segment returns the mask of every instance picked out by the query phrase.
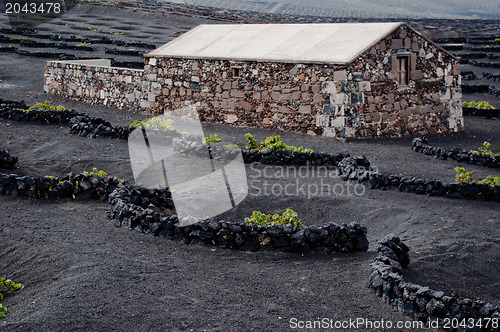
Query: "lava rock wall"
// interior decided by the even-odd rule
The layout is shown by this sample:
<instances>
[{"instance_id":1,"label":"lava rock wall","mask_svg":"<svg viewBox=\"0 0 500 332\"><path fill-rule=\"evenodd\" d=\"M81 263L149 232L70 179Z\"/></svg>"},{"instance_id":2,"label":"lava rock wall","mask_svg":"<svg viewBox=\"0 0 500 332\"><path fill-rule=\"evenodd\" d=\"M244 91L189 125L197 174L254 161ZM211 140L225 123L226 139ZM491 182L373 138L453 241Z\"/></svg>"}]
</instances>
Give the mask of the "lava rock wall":
<instances>
[{"instance_id":1,"label":"lava rock wall","mask_svg":"<svg viewBox=\"0 0 500 332\"><path fill-rule=\"evenodd\" d=\"M491 186L487 184L473 183L443 183L439 180L425 179L420 179L413 177L388 174L382 173L360 164L358 160L351 157L347 157L337 164L339 174L343 180L356 181L368 186L372 189L389 190L398 190L402 192L420 194L430 196L443 196L451 198L471 199L480 200L488 200L500 202L500 185L495 185Z\"/></svg>"},{"instance_id":2,"label":"lava rock wall","mask_svg":"<svg viewBox=\"0 0 500 332\"><path fill-rule=\"evenodd\" d=\"M18 158L14 156L13 156L6 150L1 150L0 148L0 168L9 169L14 168L14 165L18 162Z\"/></svg>"},{"instance_id":3,"label":"lava rock wall","mask_svg":"<svg viewBox=\"0 0 500 332\"><path fill-rule=\"evenodd\" d=\"M464 149L456 148L449 150L429 145L427 139L423 138L414 138L412 142L412 148L414 151L424 153L424 154L433 156L437 158L445 160L449 159L470 164L488 167L491 168L500 168L500 156L496 155L488 155L481 153L477 154Z\"/></svg>"},{"instance_id":4,"label":"lava rock wall","mask_svg":"<svg viewBox=\"0 0 500 332\"><path fill-rule=\"evenodd\" d=\"M389 304L395 307L405 314L416 320L427 322L428 326L433 326L428 323L437 321L442 328L444 321L454 319L467 322L469 318L476 320L488 318L496 320L497 324L489 324L489 328L477 328L475 324L470 331L497 331L500 318L500 310L497 305L486 303L480 300L474 300L450 296L445 296L444 292L430 289L430 288L407 282L403 278L402 272L404 267L410 264L409 249L395 234L389 234L378 246L378 256L371 265L371 272L369 280L369 287L374 289L376 294Z\"/></svg>"},{"instance_id":5,"label":"lava rock wall","mask_svg":"<svg viewBox=\"0 0 500 332\"><path fill-rule=\"evenodd\" d=\"M0 195L14 196L36 198L80 198L87 199L91 198L98 199L107 199L110 193L118 187L123 185L122 181L115 177L100 177L96 175L76 174L70 173L62 177L44 176L46 177L19 176L14 174L0 173Z\"/></svg>"},{"instance_id":6,"label":"lava rock wall","mask_svg":"<svg viewBox=\"0 0 500 332\"><path fill-rule=\"evenodd\" d=\"M180 220L176 215L165 215L157 212L145 204L140 205L132 203L134 191L130 186L124 186L114 191L109 197L109 202L112 206L112 218L117 219L117 226L126 227L150 234L188 244L200 243L214 245L218 247L253 251L264 250L337 252L360 251L367 251L369 245L366 235L366 228L356 223L352 223L348 225L338 225L331 223L320 226L306 226L302 228L290 225L261 226L255 225L250 225L240 222L232 222L211 219L201 220L189 220L189 225L182 227L184 220Z\"/></svg>"},{"instance_id":7,"label":"lava rock wall","mask_svg":"<svg viewBox=\"0 0 500 332\"><path fill-rule=\"evenodd\" d=\"M61 124L70 122L70 119L80 114L72 110L53 111L51 110L34 110L26 111L28 108L22 100L21 102L4 100L0 99L0 118L9 119L17 121L31 121L46 124Z\"/></svg>"},{"instance_id":8,"label":"lava rock wall","mask_svg":"<svg viewBox=\"0 0 500 332\"><path fill-rule=\"evenodd\" d=\"M70 131L71 133L82 137L101 138L111 138L128 139L128 137L133 128L119 126L115 127L113 126L107 121L101 118L93 117L83 114L81 114L72 118L69 123Z\"/></svg>"}]
</instances>

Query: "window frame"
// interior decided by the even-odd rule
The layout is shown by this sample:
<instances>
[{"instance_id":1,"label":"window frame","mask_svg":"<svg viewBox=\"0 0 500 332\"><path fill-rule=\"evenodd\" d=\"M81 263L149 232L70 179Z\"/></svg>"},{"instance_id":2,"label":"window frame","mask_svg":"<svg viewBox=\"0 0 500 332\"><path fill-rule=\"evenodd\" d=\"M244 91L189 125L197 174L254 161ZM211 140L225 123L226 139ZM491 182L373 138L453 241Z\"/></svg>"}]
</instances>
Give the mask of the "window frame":
<instances>
[{"instance_id":1,"label":"window frame","mask_svg":"<svg viewBox=\"0 0 500 332\"><path fill-rule=\"evenodd\" d=\"M396 67L397 77L396 81L397 81L399 87L408 87L410 82L410 70L411 52L400 50L395 54L397 63ZM401 63L402 65L403 59L405 63L405 68L401 68ZM403 77L405 78L403 83Z\"/></svg>"},{"instance_id":2,"label":"window frame","mask_svg":"<svg viewBox=\"0 0 500 332\"><path fill-rule=\"evenodd\" d=\"M233 79L234 78L241 78L242 76L241 77L243 67L241 66L231 66L231 71Z\"/></svg>"}]
</instances>

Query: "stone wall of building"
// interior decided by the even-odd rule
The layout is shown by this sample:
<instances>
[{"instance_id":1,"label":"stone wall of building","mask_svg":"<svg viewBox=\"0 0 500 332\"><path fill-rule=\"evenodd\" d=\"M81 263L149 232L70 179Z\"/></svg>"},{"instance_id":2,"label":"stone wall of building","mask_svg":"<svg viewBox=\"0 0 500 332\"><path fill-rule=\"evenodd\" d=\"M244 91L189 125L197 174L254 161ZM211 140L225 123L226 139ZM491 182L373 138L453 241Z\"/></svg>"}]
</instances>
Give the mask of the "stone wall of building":
<instances>
[{"instance_id":1,"label":"stone wall of building","mask_svg":"<svg viewBox=\"0 0 500 332\"><path fill-rule=\"evenodd\" d=\"M138 109L151 111L158 114L189 105L195 105L203 121L286 130L341 138L398 136L457 131L463 126L460 67L456 59L403 24L399 29L362 53L354 62L347 66L320 64L303 64L260 62L238 62L226 60L202 59L177 59L157 57L146 57L144 70L113 68L103 60L69 62L65 61L53 61L46 64L44 85L47 92L83 101L126 109ZM409 67L409 81L407 85L397 85L398 58L401 54L407 56Z\"/></svg>"},{"instance_id":2,"label":"stone wall of building","mask_svg":"<svg viewBox=\"0 0 500 332\"><path fill-rule=\"evenodd\" d=\"M239 63L228 61L150 58L145 67L145 76L149 82L144 84L147 90L141 103L141 107L150 107L161 113L165 110L179 108L187 102L197 105L199 113L204 121L250 126L257 126L302 132L313 131L321 135L321 129L316 127L316 116L322 112L323 106L328 100L328 95L322 91L321 84L334 74L334 68L324 65L312 65L251 62ZM240 77L234 77L237 71Z\"/></svg>"},{"instance_id":3,"label":"stone wall of building","mask_svg":"<svg viewBox=\"0 0 500 332\"><path fill-rule=\"evenodd\" d=\"M111 67L110 60L82 60L78 61L49 61L45 63L44 88L46 92L60 96L83 101L94 104L116 107L122 109L138 109L139 101L142 97L142 86L144 70Z\"/></svg>"},{"instance_id":4,"label":"stone wall of building","mask_svg":"<svg viewBox=\"0 0 500 332\"><path fill-rule=\"evenodd\" d=\"M410 133L414 135L435 132L439 133L458 130L463 126L460 66L457 60L406 26L402 27L374 46L343 71L336 73L338 77L329 83L330 103L324 106L323 114L317 117L317 126L324 128L327 136L363 137L386 136L396 137ZM409 85L400 87L397 82L397 54L407 54L409 61Z\"/></svg>"},{"instance_id":5,"label":"stone wall of building","mask_svg":"<svg viewBox=\"0 0 500 332\"><path fill-rule=\"evenodd\" d=\"M400 29L370 48L349 66L337 66L322 64L300 64L188 59L146 58L144 92L141 107L154 110L159 113L191 104L197 105L203 120L248 126L255 126L320 134L337 137L354 137L399 136L409 134L456 131L463 125L461 105L460 68L457 60L404 25ZM408 86L397 86L397 54L403 51L409 56L410 80Z\"/></svg>"}]
</instances>

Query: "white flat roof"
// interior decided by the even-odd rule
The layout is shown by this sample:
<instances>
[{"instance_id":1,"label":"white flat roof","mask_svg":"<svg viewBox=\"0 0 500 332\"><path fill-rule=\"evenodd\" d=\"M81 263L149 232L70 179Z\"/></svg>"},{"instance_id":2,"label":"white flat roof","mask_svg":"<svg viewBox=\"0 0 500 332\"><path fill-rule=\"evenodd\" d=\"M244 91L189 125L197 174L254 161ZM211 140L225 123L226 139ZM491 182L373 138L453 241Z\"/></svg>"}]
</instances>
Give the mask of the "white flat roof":
<instances>
[{"instance_id":1,"label":"white flat roof","mask_svg":"<svg viewBox=\"0 0 500 332\"><path fill-rule=\"evenodd\" d=\"M399 27L403 23L324 23L318 24L226 24L200 25L170 42L147 54L148 57L160 57L260 61L298 63L315 63L348 64L373 45Z\"/></svg>"}]
</instances>

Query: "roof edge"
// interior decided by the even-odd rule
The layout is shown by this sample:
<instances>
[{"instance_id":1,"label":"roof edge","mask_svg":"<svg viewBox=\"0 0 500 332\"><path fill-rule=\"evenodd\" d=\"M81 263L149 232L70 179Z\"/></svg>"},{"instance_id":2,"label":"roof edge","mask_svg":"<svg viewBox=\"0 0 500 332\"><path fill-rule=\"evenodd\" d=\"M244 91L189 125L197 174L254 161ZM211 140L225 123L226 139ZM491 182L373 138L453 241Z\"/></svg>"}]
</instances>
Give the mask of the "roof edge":
<instances>
[{"instance_id":1,"label":"roof edge","mask_svg":"<svg viewBox=\"0 0 500 332\"><path fill-rule=\"evenodd\" d=\"M350 64L350 62L333 62L323 61L301 60L286 60L266 59L264 58L260 59L256 59L228 57L210 57L190 56L168 55L146 55L145 53L144 58L161 58L176 59L199 60L209 60L220 61L243 62L256 62L261 63L265 62L274 63L304 64L317 64L342 66L346 66Z\"/></svg>"},{"instance_id":2,"label":"roof edge","mask_svg":"<svg viewBox=\"0 0 500 332\"><path fill-rule=\"evenodd\" d=\"M382 37L372 43L368 45L359 52L356 55L349 59L349 61L345 63L347 64L351 64L363 54L373 47L375 45L379 43L384 39L390 34L391 34L405 24L404 22L395 22L396 24L393 29L392 29Z\"/></svg>"},{"instance_id":3,"label":"roof edge","mask_svg":"<svg viewBox=\"0 0 500 332\"><path fill-rule=\"evenodd\" d=\"M411 31L415 33L422 38L433 45L441 51L451 57L456 60L459 60L459 57L456 56L447 50L440 46L430 39L421 34L418 30L414 29L413 27L406 23L404 23L402 24L411 30Z\"/></svg>"},{"instance_id":4,"label":"roof edge","mask_svg":"<svg viewBox=\"0 0 500 332\"><path fill-rule=\"evenodd\" d=\"M154 52L166 47L173 42L177 42L185 37L210 24L201 24L183 34L167 43L143 55L144 58L150 58L154 57L161 58L186 59L213 60L241 62L263 62L300 64L322 64L329 65L346 66L351 64L363 54L386 38L395 31L403 26L415 33L423 39L433 45L442 52L447 55L458 61L458 57L454 55L423 35L418 31L408 24L404 22L392 22L396 25L384 35L365 47L355 55L351 57L348 61L342 62L320 61L288 60L264 59L266 58L256 59L227 57L210 57L188 56L180 56L168 55L154 54Z\"/></svg>"}]
</instances>

